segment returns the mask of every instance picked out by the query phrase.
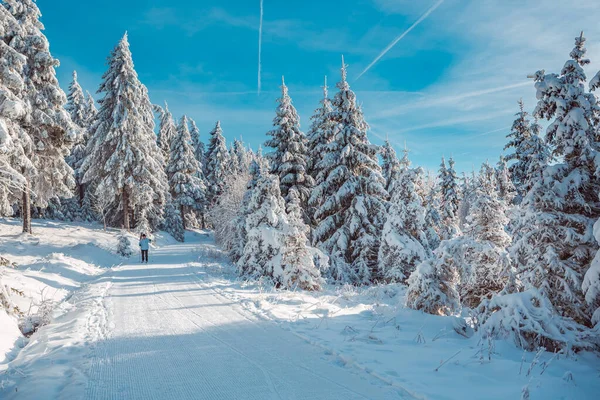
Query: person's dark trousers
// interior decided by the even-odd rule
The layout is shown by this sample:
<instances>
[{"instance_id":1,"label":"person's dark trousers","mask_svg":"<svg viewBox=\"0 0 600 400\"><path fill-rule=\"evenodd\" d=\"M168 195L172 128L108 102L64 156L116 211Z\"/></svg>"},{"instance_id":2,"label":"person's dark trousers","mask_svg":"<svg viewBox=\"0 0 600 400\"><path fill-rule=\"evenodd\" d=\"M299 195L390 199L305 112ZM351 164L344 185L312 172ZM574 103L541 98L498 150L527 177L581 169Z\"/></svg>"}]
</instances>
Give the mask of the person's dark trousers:
<instances>
[{"instance_id":1,"label":"person's dark trousers","mask_svg":"<svg viewBox=\"0 0 600 400\"><path fill-rule=\"evenodd\" d=\"M148 262L148 250L141 250L142 258L142 262Z\"/></svg>"}]
</instances>

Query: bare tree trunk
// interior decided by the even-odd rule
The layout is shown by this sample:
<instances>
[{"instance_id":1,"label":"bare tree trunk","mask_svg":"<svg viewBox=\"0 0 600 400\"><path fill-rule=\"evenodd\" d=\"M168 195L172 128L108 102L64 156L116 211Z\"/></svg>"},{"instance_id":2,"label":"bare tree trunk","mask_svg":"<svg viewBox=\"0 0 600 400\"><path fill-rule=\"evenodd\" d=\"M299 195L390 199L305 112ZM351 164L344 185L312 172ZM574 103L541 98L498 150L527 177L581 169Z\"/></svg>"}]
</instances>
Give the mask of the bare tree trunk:
<instances>
[{"instance_id":1,"label":"bare tree trunk","mask_svg":"<svg viewBox=\"0 0 600 400\"><path fill-rule=\"evenodd\" d=\"M122 196L123 212L123 226L125 230L130 231L130 219L129 200L128 193L126 188L123 188Z\"/></svg>"},{"instance_id":2,"label":"bare tree trunk","mask_svg":"<svg viewBox=\"0 0 600 400\"><path fill-rule=\"evenodd\" d=\"M22 198L22 210L23 228L23 232L31 234L32 233L31 220L31 206L29 186L29 180L26 180L26 185L23 191Z\"/></svg>"},{"instance_id":3,"label":"bare tree trunk","mask_svg":"<svg viewBox=\"0 0 600 400\"><path fill-rule=\"evenodd\" d=\"M79 204L81 208L83 205L84 195L85 197L84 185L85 184L81 183L79 185Z\"/></svg>"},{"instance_id":4,"label":"bare tree trunk","mask_svg":"<svg viewBox=\"0 0 600 400\"><path fill-rule=\"evenodd\" d=\"M102 218L103 216L103 221L104 231L107 231L106 217L106 213L104 212L103 211Z\"/></svg>"},{"instance_id":5,"label":"bare tree trunk","mask_svg":"<svg viewBox=\"0 0 600 400\"><path fill-rule=\"evenodd\" d=\"M180 212L182 221L183 229L186 230L185 213L185 207L186 206L182 205L180 207Z\"/></svg>"}]
</instances>

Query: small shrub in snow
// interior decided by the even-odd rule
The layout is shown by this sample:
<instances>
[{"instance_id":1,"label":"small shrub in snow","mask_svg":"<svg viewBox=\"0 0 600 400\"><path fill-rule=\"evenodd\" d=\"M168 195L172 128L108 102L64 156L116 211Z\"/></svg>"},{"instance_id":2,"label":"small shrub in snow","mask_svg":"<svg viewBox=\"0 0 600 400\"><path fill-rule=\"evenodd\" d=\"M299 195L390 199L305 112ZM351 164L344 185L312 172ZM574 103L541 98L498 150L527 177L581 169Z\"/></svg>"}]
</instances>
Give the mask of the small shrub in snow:
<instances>
[{"instance_id":1,"label":"small shrub in snow","mask_svg":"<svg viewBox=\"0 0 600 400\"><path fill-rule=\"evenodd\" d=\"M123 231L118 235L117 253L122 256L127 258L132 256L133 252L131 245L131 243L127 233Z\"/></svg>"},{"instance_id":2,"label":"small shrub in snow","mask_svg":"<svg viewBox=\"0 0 600 400\"><path fill-rule=\"evenodd\" d=\"M479 308L479 330L495 338L512 340L517 346L529 350L534 350L540 347L553 350L569 347L580 349L593 348L594 344L587 340L584 327L569 319L557 316L550 301L536 289L530 289L524 292L518 293L496 295L490 300L485 300Z\"/></svg>"}]
</instances>

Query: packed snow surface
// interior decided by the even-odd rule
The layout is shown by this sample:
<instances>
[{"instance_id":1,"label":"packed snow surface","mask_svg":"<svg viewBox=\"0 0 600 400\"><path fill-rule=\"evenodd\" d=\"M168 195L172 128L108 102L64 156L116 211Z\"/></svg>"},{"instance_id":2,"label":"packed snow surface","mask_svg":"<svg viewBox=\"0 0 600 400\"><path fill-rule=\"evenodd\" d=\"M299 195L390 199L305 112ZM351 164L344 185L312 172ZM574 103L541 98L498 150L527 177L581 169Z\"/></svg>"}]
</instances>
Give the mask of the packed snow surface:
<instances>
[{"instance_id":1,"label":"packed snow surface","mask_svg":"<svg viewBox=\"0 0 600 400\"><path fill-rule=\"evenodd\" d=\"M566 355L523 353L510 343L481 341L477 334L469 338L457 334L453 327L461 325L458 319L423 314L403 307L405 291L399 284L362 289L326 286L324 291L316 293L276 290L259 282L247 284L238 281L224 256L206 232L187 232L185 243L179 243L163 233L156 236L150 251L150 264L141 264L137 253L128 259L116 256L117 231L103 232L98 226L45 222L34 225L34 236L19 234L18 221L0 221L0 253L18 263L18 268L0 267L4 283L29 292L32 299L38 291L51 292L56 302L52 322L35 333L22 350L19 341L28 341L20 336L13 318L0 313L0 372L0 398L5 399L320 399L519 399L524 387L528 387L531 399L594 399L600 390L600 364L598 356L588 353Z\"/></svg>"}]
</instances>

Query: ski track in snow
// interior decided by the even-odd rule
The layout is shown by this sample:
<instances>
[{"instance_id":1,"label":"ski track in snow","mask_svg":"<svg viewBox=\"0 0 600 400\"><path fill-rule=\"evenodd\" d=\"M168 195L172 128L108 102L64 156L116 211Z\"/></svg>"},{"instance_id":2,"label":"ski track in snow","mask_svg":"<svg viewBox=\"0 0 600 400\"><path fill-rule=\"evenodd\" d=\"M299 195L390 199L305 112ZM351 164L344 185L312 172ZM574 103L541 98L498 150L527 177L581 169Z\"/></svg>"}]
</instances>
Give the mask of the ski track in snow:
<instances>
[{"instance_id":1,"label":"ski track in snow","mask_svg":"<svg viewBox=\"0 0 600 400\"><path fill-rule=\"evenodd\" d=\"M197 261L198 235L189 235L190 242L166 246L151 252L150 265L132 264L119 266L108 272L95 285L103 285L102 295L95 301L86 323L92 342L87 367L82 367L89 380L83 398L90 399L339 399L390 399L411 398L397 388L389 386L360 370L336 365L335 359L319 348L269 322L261 321L202 281L202 270L188 264Z\"/></svg>"}]
</instances>

